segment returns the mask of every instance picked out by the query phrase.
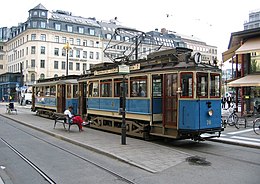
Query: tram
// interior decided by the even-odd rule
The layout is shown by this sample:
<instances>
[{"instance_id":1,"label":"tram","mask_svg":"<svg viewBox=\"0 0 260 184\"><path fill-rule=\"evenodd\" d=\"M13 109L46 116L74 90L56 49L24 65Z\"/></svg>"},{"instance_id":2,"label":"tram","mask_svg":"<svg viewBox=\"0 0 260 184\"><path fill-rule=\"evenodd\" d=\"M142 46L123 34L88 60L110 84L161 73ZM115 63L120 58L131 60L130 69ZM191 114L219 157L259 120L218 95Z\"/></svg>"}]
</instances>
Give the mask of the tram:
<instances>
[{"instance_id":1,"label":"tram","mask_svg":"<svg viewBox=\"0 0 260 184\"><path fill-rule=\"evenodd\" d=\"M38 80L36 84L32 86L32 111L36 112L38 116L39 115L45 117L52 118L54 112L63 113L65 109L69 106L73 106L73 114L77 114L78 112L78 85L77 78L79 78L79 76L75 75L71 75L66 77L65 76L61 77L50 78L48 79Z\"/></svg>"},{"instance_id":2,"label":"tram","mask_svg":"<svg viewBox=\"0 0 260 184\"><path fill-rule=\"evenodd\" d=\"M79 77L78 82L80 94L78 105L80 114L87 114L90 121L90 127L103 130L120 133L121 131L122 116L120 111L123 93L125 97L126 106L125 113L126 135L144 138L151 136L157 136L178 139L188 139L199 140L203 137L216 137L220 136L222 130L221 125L221 101L220 97L221 75L221 71L217 66L200 62L201 56L198 52L192 57L192 50L185 48L176 48L168 50L155 52L149 55L146 59L135 61L127 61L125 64L129 66L130 73L123 75L118 72L118 63L104 63L95 65L91 67L87 74ZM125 85L123 85L123 79L125 79Z\"/></svg>"}]
</instances>

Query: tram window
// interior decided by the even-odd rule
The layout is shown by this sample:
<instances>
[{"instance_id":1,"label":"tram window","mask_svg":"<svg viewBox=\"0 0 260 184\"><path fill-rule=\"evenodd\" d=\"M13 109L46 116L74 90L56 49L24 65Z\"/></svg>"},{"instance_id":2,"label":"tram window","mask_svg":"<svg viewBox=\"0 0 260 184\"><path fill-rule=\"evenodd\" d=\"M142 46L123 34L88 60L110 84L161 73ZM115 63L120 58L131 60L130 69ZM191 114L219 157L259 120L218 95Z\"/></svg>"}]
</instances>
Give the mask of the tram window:
<instances>
[{"instance_id":1,"label":"tram window","mask_svg":"<svg viewBox=\"0 0 260 184\"><path fill-rule=\"evenodd\" d=\"M114 96L117 97L118 97L123 95L122 90L123 92L123 86L122 79L115 79L114 82ZM128 95L128 80L125 80L125 85L126 89L125 93L127 97Z\"/></svg>"},{"instance_id":2,"label":"tram window","mask_svg":"<svg viewBox=\"0 0 260 184\"><path fill-rule=\"evenodd\" d=\"M182 91L181 96L184 97L189 97L189 98L193 96L193 80L192 73L182 73L181 76L181 87Z\"/></svg>"},{"instance_id":3,"label":"tram window","mask_svg":"<svg viewBox=\"0 0 260 184\"><path fill-rule=\"evenodd\" d=\"M143 77L132 77L131 80L131 97L146 97L147 95L147 77L145 76L141 76Z\"/></svg>"},{"instance_id":4,"label":"tram window","mask_svg":"<svg viewBox=\"0 0 260 184\"><path fill-rule=\"evenodd\" d=\"M197 76L197 97L204 97L204 98L208 96L208 74L206 73L198 73Z\"/></svg>"},{"instance_id":5,"label":"tram window","mask_svg":"<svg viewBox=\"0 0 260 184\"><path fill-rule=\"evenodd\" d=\"M51 86L50 89L50 96L56 96L56 86Z\"/></svg>"},{"instance_id":6,"label":"tram window","mask_svg":"<svg viewBox=\"0 0 260 184\"><path fill-rule=\"evenodd\" d=\"M73 98L77 98L78 96L78 85L73 85Z\"/></svg>"},{"instance_id":7,"label":"tram window","mask_svg":"<svg viewBox=\"0 0 260 184\"><path fill-rule=\"evenodd\" d=\"M101 95L101 97L112 97L112 80L102 80L101 82L100 80Z\"/></svg>"},{"instance_id":8,"label":"tram window","mask_svg":"<svg viewBox=\"0 0 260 184\"><path fill-rule=\"evenodd\" d=\"M71 85L67 85L67 98L71 98Z\"/></svg>"},{"instance_id":9,"label":"tram window","mask_svg":"<svg viewBox=\"0 0 260 184\"><path fill-rule=\"evenodd\" d=\"M48 86L46 86L44 90L45 94L44 92L45 96L50 96L50 87Z\"/></svg>"},{"instance_id":10,"label":"tram window","mask_svg":"<svg viewBox=\"0 0 260 184\"><path fill-rule=\"evenodd\" d=\"M211 80L210 95L212 97L220 97L220 75L218 74L211 74L210 76Z\"/></svg>"},{"instance_id":11,"label":"tram window","mask_svg":"<svg viewBox=\"0 0 260 184\"><path fill-rule=\"evenodd\" d=\"M161 76L153 76L153 97L161 97L162 95L162 81Z\"/></svg>"},{"instance_id":12,"label":"tram window","mask_svg":"<svg viewBox=\"0 0 260 184\"><path fill-rule=\"evenodd\" d=\"M98 81L94 82L90 82L89 85L89 97L98 97L99 95L99 85Z\"/></svg>"}]
</instances>

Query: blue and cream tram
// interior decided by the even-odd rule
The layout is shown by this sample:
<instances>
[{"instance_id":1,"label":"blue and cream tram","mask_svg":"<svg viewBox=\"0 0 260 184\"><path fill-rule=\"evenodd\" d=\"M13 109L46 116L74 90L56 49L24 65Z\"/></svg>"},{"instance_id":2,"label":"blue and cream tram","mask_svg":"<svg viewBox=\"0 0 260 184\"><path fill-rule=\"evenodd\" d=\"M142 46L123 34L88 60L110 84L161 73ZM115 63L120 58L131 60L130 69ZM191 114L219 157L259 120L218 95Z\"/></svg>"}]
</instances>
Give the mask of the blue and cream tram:
<instances>
[{"instance_id":1,"label":"blue and cream tram","mask_svg":"<svg viewBox=\"0 0 260 184\"><path fill-rule=\"evenodd\" d=\"M132 61L127 63L130 67L130 73L126 75L126 120L127 134L133 136L145 138L150 135L160 136L178 139L192 139L196 140L200 139L202 134L206 133L212 136L219 136L221 132L221 106L220 91L221 73L220 69L216 66L198 62L199 54L191 56L192 50L184 48L177 48L169 50L157 52L149 55L147 59L138 61ZM123 76L119 74L116 64L104 64L94 65L90 70L88 75L83 76L78 79L80 91L85 91L79 102L81 114L87 113L91 123L90 127L115 132L121 132L121 127L122 117L120 113L120 96L122 96L122 86Z\"/></svg>"},{"instance_id":2,"label":"blue and cream tram","mask_svg":"<svg viewBox=\"0 0 260 184\"><path fill-rule=\"evenodd\" d=\"M32 111L36 112L37 114L38 115L47 117L51 117L53 116L53 112L63 113L65 109L69 106L73 106L73 113L76 114L78 113L78 83L77 78L80 76L73 75L69 75L71 76L67 76L38 80L37 82L33 87L32 102Z\"/></svg>"}]
</instances>

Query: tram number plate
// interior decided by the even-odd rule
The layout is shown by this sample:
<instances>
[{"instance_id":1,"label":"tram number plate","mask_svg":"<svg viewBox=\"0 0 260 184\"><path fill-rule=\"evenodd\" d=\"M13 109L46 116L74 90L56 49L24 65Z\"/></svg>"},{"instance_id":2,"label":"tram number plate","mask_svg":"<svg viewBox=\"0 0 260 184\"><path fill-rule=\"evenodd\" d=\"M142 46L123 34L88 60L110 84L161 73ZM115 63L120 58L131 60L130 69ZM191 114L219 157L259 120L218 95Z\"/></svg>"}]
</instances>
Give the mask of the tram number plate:
<instances>
[{"instance_id":1,"label":"tram number plate","mask_svg":"<svg viewBox=\"0 0 260 184\"><path fill-rule=\"evenodd\" d=\"M207 120L207 125L211 125L211 120Z\"/></svg>"}]
</instances>

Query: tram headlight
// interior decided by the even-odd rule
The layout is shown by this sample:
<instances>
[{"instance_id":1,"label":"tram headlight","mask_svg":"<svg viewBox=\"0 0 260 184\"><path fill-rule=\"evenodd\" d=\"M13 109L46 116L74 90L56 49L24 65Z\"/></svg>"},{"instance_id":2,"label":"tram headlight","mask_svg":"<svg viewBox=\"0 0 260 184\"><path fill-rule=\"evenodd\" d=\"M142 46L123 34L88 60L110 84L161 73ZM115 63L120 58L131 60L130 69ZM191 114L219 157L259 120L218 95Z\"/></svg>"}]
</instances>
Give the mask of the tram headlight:
<instances>
[{"instance_id":1,"label":"tram headlight","mask_svg":"<svg viewBox=\"0 0 260 184\"><path fill-rule=\"evenodd\" d=\"M208 115L211 116L213 115L213 110L211 109L209 110L208 111Z\"/></svg>"}]
</instances>

